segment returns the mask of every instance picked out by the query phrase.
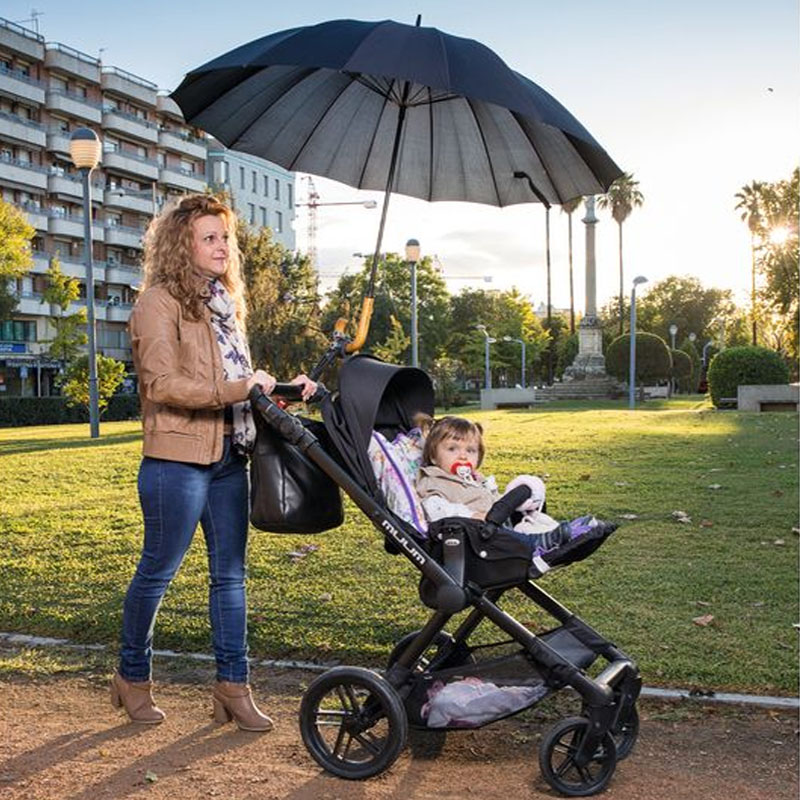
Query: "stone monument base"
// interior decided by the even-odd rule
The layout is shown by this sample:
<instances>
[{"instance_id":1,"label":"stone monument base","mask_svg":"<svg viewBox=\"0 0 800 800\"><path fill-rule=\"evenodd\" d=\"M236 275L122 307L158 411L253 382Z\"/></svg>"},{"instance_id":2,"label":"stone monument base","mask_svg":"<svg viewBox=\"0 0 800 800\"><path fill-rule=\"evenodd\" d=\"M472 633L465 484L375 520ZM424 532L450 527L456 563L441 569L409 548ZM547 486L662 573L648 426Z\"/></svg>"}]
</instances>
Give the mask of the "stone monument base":
<instances>
[{"instance_id":1,"label":"stone monument base","mask_svg":"<svg viewBox=\"0 0 800 800\"><path fill-rule=\"evenodd\" d=\"M566 368L563 377L565 381L605 378L607 374L605 368L605 361L602 350L602 327L596 317L586 316L579 325L579 351L572 365Z\"/></svg>"}]
</instances>

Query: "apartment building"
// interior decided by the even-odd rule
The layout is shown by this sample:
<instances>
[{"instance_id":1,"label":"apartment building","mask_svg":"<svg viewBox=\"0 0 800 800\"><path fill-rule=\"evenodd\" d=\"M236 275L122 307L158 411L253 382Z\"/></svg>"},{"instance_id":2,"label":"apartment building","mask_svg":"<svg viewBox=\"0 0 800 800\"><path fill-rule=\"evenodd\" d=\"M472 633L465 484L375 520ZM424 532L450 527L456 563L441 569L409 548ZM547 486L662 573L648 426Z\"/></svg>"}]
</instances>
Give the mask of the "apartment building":
<instances>
[{"instance_id":1,"label":"apartment building","mask_svg":"<svg viewBox=\"0 0 800 800\"><path fill-rule=\"evenodd\" d=\"M290 250L297 248L294 225L295 215L295 183L294 174L275 164L247 154L229 150L211 136L209 143L207 166L207 179L212 188L226 191L231 198L233 205L240 217L256 227L271 227L274 240Z\"/></svg>"}]
</instances>

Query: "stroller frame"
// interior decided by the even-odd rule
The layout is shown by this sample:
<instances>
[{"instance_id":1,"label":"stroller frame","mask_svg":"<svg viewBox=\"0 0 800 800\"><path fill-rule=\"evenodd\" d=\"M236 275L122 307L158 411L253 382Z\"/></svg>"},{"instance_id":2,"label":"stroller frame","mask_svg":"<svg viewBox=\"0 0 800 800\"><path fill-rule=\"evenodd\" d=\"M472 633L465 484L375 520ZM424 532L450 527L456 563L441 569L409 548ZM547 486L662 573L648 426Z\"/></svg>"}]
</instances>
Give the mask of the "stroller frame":
<instances>
[{"instance_id":1,"label":"stroller frame","mask_svg":"<svg viewBox=\"0 0 800 800\"><path fill-rule=\"evenodd\" d=\"M464 579L463 540L457 545L463 557L453 557L453 548L445 548L445 564L439 564L427 551L418 533L375 500L325 449L299 419L283 410L256 387L251 394L252 405L284 440L302 452L340 486L384 537L388 549L401 553L436 589L436 608L422 629L405 637L396 647L384 675L359 667L335 667L318 677L308 688L301 703L300 724L304 742L312 757L326 770L346 779L364 779L383 772L393 763L405 745L409 724L405 704L419 675L465 663L472 651L466 640L485 618L508 635L542 676L549 693L569 686L582 698L582 715L562 719L541 742L539 760L543 776L554 789L567 796L585 796L602 791L612 777L617 761L630 753L639 731L636 703L642 683L636 664L616 646L530 580L507 587L481 588ZM496 604L507 588L516 588L560 624L558 628L537 636ZM577 645L585 666L601 656L609 663L594 679L568 657ZM469 606L473 608L450 637L443 630L454 615ZM295 391L280 383L274 393L290 397ZM422 657L433 645L437 650L430 663ZM326 738L326 728L336 729ZM533 703L504 716L516 714Z\"/></svg>"}]
</instances>

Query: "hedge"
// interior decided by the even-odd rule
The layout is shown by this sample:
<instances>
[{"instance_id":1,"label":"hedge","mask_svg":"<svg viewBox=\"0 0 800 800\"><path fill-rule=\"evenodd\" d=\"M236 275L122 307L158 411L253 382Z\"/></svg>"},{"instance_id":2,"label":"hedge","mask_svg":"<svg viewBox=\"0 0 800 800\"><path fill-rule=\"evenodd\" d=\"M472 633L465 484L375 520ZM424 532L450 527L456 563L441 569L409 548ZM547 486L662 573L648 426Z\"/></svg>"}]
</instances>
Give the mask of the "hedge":
<instances>
[{"instance_id":1,"label":"hedge","mask_svg":"<svg viewBox=\"0 0 800 800\"><path fill-rule=\"evenodd\" d=\"M81 406L67 406L67 397L59 396L48 397L0 397L0 427L13 427L89 422L88 408ZM116 394L110 399L108 407L101 417L101 421L118 421L138 418L140 414L140 405L139 396L135 394Z\"/></svg>"},{"instance_id":2,"label":"hedge","mask_svg":"<svg viewBox=\"0 0 800 800\"><path fill-rule=\"evenodd\" d=\"M669 378L672 370L672 360L669 347L662 338L654 334L639 331L636 335L636 382L644 382ZM630 334L626 334L616 338L609 346L605 354L607 372L620 380L628 380L629 372Z\"/></svg>"},{"instance_id":3,"label":"hedge","mask_svg":"<svg viewBox=\"0 0 800 800\"><path fill-rule=\"evenodd\" d=\"M713 404L718 407L723 399L736 398L739 385L765 385L786 384L789 380L789 371L786 364L777 352L758 346L731 347L720 352L711 360L707 375L709 390Z\"/></svg>"}]
</instances>

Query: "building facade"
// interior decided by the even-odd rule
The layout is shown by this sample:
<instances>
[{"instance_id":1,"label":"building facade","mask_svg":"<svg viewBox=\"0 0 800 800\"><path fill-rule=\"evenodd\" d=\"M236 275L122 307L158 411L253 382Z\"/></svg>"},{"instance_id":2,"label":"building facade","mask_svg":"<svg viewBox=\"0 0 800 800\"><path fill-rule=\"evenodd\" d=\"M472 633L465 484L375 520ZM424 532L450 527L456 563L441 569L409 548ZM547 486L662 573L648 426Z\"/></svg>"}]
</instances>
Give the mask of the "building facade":
<instances>
[{"instance_id":1,"label":"building facade","mask_svg":"<svg viewBox=\"0 0 800 800\"><path fill-rule=\"evenodd\" d=\"M52 337L51 308L41 301L50 260L57 255L63 272L80 280L81 301L85 302L85 283L82 182L69 157L69 137L76 128L89 127L97 133L103 145L102 162L92 174L92 227L98 351L130 364L131 355L126 326L141 274L142 234L158 207L173 196L206 189L207 140L201 132L186 125L177 105L147 80L111 66L103 66L99 60L60 43L48 42L35 32L0 18L0 191L3 199L24 210L35 229L33 269L17 282L18 305L12 321L0 323L0 393L22 395L49 394L59 365L46 357L47 340Z\"/></svg>"},{"instance_id":2,"label":"building facade","mask_svg":"<svg viewBox=\"0 0 800 800\"><path fill-rule=\"evenodd\" d=\"M239 216L255 227L271 227L274 240L290 250L297 248L294 225L295 215L295 174L272 163L245 153L229 150L214 139L210 137L207 165L207 176L209 184L216 190L224 190L231 197L231 201Z\"/></svg>"}]
</instances>

